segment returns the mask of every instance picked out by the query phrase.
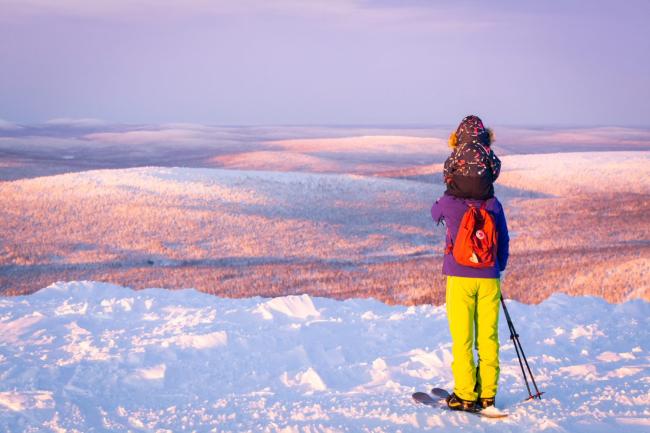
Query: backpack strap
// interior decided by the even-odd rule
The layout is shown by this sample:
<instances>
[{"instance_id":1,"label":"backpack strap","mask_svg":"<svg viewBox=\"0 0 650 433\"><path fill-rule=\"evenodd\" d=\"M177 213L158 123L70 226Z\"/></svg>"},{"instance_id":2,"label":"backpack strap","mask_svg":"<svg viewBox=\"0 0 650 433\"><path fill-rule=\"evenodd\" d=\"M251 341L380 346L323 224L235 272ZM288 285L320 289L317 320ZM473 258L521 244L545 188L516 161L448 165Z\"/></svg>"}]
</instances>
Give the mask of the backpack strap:
<instances>
[{"instance_id":1,"label":"backpack strap","mask_svg":"<svg viewBox=\"0 0 650 433\"><path fill-rule=\"evenodd\" d=\"M495 200L495 197L491 197L483 201L481 205L481 209L486 210L487 210L488 201L489 202Z\"/></svg>"},{"instance_id":2,"label":"backpack strap","mask_svg":"<svg viewBox=\"0 0 650 433\"><path fill-rule=\"evenodd\" d=\"M448 226L447 225L446 236L446 240L445 255L450 254L452 254L454 246L452 236ZM475 208L477 207L470 203L465 200L464 202L467 207L465 211L466 212L471 209L477 209Z\"/></svg>"}]
</instances>

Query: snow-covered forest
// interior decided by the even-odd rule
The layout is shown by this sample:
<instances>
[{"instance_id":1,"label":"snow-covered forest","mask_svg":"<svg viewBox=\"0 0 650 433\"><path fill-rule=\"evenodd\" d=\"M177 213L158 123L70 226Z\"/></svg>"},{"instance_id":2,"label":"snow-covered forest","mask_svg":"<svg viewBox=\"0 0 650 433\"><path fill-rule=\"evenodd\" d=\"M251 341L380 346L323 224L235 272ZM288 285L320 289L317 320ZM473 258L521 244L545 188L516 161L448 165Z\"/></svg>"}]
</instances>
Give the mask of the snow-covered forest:
<instances>
[{"instance_id":1,"label":"snow-covered forest","mask_svg":"<svg viewBox=\"0 0 650 433\"><path fill-rule=\"evenodd\" d=\"M244 132L206 130L183 130L96 132L52 142L47 152L22 136L13 139L25 145L22 158L6 159L24 168L24 178L0 183L3 205L0 216L4 222L0 252L0 290L5 294L29 293L58 280L89 280L108 281L135 288L157 287L190 288L230 297L271 296L306 293L337 298L371 297L393 304L444 303L444 281L438 272L444 247L444 227L435 227L429 215L430 206L443 192L440 163L449 152L441 136L407 136L414 131L370 131L376 136L336 136L348 131L331 130L326 138L292 139L305 130L264 131L257 146ZM650 205L650 153L646 150L546 153L534 153L540 147L526 144L531 135L542 142L553 138L601 149L601 143L619 134L620 147L643 149L644 132L604 129L568 133L519 132L521 154L511 153L508 140L500 150L504 168L495 191L505 207L513 235L509 273L508 296L524 302L540 302L558 290L573 295L596 295L613 302L640 297L650 300L650 280L646 263L650 258L650 225L645 211ZM79 152L80 141L91 149L120 144L134 160L114 159L117 168L88 170L77 169L65 174L28 176L37 160L45 173L53 165L53 148L68 158ZM176 140L188 139L188 154L207 154L196 161L183 160L189 167L124 167L126 161L167 165ZM163 137L171 141L157 156L141 160L130 154ZM208 138L225 140L221 147L206 145ZM7 175L16 174L18 167L6 167ZM237 138L243 149L233 151Z\"/></svg>"}]
</instances>

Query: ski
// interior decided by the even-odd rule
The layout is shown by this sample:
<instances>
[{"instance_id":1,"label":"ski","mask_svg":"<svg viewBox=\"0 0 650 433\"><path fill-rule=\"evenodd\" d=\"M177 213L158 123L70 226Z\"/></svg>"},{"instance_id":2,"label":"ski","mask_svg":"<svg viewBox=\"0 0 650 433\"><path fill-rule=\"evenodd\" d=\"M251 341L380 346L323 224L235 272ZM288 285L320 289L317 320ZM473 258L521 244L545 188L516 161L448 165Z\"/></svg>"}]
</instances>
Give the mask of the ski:
<instances>
[{"instance_id":1,"label":"ski","mask_svg":"<svg viewBox=\"0 0 650 433\"><path fill-rule=\"evenodd\" d=\"M432 398L430 395L424 392L414 392L416 393L412 394L412 398L417 402L423 404L431 406L438 406L442 407L440 400Z\"/></svg>"}]
</instances>

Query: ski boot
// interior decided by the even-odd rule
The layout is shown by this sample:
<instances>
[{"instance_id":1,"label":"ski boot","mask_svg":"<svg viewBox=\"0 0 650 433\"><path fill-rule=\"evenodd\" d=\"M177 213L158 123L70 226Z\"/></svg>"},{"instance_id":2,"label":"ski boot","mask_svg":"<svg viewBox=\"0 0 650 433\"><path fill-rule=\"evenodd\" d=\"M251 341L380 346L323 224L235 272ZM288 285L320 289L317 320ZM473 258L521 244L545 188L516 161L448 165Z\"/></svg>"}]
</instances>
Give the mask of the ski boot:
<instances>
[{"instance_id":1,"label":"ski boot","mask_svg":"<svg viewBox=\"0 0 650 433\"><path fill-rule=\"evenodd\" d=\"M492 406L495 406L495 397L485 398L480 397L477 401L477 406L479 410L482 410Z\"/></svg>"},{"instance_id":2,"label":"ski boot","mask_svg":"<svg viewBox=\"0 0 650 433\"><path fill-rule=\"evenodd\" d=\"M458 410L472 412L476 412L477 410L476 402L462 399L453 392L446 400L449 409L454 410Z\"/></svg>"}]
</instances>

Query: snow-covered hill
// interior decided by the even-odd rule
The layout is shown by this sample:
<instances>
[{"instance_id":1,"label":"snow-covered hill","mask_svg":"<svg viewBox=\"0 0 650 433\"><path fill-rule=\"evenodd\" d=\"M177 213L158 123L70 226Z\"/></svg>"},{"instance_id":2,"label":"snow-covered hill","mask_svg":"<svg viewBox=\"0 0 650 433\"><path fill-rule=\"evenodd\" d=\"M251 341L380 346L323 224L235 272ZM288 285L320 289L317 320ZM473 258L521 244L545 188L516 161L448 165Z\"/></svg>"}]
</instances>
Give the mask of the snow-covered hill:
<instances>
[{"instance_id":1,"label":"snow-covered hill","mask_svg":"<svg viewBox=\"0 0 650 433\"><path fill-rule=\"evenodd\" d=\"M501 321L502 373L497 405L511 413L507 420L492 421L417 405L409 399L412 392L438 386L451 387L450 346L444 307L393 307L371 300L338 301L304 295L279 298L222 299L191 290L175 291L152 289L137 291L100 282L57 283L30 296L0 299L0 430L12 432L193 432L415 432L426 431L529 432L552 431L589 432L647 432L650 426L650 304L640 300L614 305L592 297L575 298L557 294L539 305L508 305L545 398L541 401L521 403L526 393L505 324Z\"/></svg>"}]
</instances>

